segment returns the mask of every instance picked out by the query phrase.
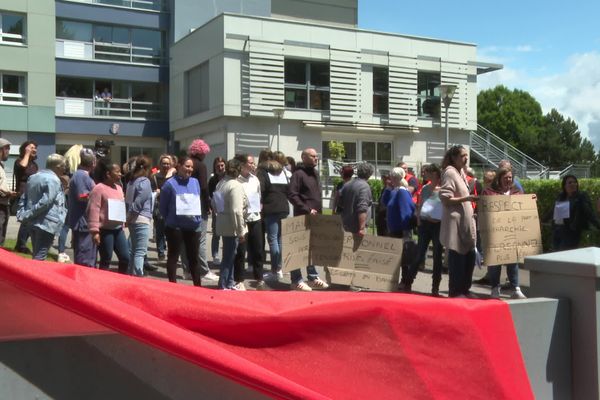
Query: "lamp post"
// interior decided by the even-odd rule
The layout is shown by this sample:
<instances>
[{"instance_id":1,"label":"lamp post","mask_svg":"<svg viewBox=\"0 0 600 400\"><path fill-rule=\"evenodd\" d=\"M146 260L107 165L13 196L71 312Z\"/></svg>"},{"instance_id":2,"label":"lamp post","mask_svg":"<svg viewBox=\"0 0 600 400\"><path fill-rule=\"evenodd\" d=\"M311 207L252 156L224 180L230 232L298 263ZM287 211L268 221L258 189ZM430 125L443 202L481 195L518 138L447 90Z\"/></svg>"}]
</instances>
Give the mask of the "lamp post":
<instances>
[{"instance_id":1,"label":"lamp post","mask_svg":"<svg viewBox=\"0 0 600 400\"><path fill-rule=\"evenodd\" d=\"M441 84L440 87L441 95L441 99L444 105L445 109L445 143L444 152L448 150L449 140L449 124L448 117L449 107L457 87L456 85L448 84Z\"/></svg>"},{"instance_id":2,"label":"lamp post","mask_svg":"<svg viewBox=\"0 0 600 400\"><path fill-rule=\"evenodd\" d=\"M280 144L281 124L281 118L284 116L285 110L284 108L274 108L273 111L274 116L277 117L277 151L280 151Z\"/></svg>"}]
</instances>

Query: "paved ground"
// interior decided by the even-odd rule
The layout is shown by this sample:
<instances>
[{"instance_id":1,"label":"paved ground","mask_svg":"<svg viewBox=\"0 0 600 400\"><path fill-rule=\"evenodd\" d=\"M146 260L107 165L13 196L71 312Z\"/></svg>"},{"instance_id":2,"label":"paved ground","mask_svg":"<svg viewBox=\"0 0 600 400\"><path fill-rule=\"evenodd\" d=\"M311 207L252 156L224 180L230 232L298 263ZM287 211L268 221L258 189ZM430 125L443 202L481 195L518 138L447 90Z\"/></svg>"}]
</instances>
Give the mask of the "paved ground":
<instances>
[{"instance_id":1,"label":"paved ground","mask_svg":"<svg viewBox=\"0 0 600 400\"><path fill-rule=\"evenodd\" d=\"M413 285L413 292L425 295L430 293L431 287L431 257L427 258L425 271L419 273ZM166 264L163 260L158 262L155 243L151 239L148 255L150 263L158 267L157 271L150 272L148 279L154 279L167 280L166 269ZM290 279L289 274L286 274L281 282L267 282L272 290L281 290L285 291L289 290ZM490 287L473 284L472 291L482 298L489 298ZM522 290L526 295L529 285L529 276L528 271L520 270L520 281ZM18 230L18 224L13 216L9 221L7 238L15 238ZM253 280L251 271L247 269L245 284L248 290L254 290L256 282ZM444 273L440 288L440 294L447 297L448 285L448 276ZM178 283L191 285L191 281L183 278L183 272L180 268L177 275L181 278ZM485 269L476 269L474 275L474 279L479 278L485 274ZM203 280L203 286L208 287L216 288L216 282L207 280ZM339 286L333 285L329 290L339 290L344 291L349 289L344 286ZM69 247L66 252L73 260L73 252ZM505 270L503 267L502 276L502 282L506 280ZM324 280L325 275L322 269L318 267L321 276ZM218 274L218 267L212 266L211 262L212 270ZM210 244L211 232L209 232L209 237L207 243ZM503 294L503 298L507 299L509 294ZM110 267L116 269L116 263ZM267 272L270 268L267 265L265 269ZM70 237L66 244L70 245ZM112 261L117 261L115 257ZM53 251L57 252L55 248Z\"/></svg>"}]
</instances>

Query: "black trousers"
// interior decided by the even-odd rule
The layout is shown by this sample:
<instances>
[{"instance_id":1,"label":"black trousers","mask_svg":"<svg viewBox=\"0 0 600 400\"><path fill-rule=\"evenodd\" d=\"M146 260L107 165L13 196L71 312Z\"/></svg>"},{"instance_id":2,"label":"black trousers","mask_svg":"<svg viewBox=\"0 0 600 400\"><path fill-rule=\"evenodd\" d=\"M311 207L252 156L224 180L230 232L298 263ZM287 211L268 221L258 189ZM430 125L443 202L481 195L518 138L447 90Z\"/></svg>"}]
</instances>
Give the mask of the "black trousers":
<instances>
[{"instance_id":1,"label":"black trousers","mask_svg":"<svg viewBox=\"0 0 600 400\"><path fill-rule=\"evenodd\" d=\"M177 262L179 258L182 243L185 247L186 255L189 263L189 267L194 286L201 286L201 280L202 274L199 262L199 254L200 232L193 230L182 230L170 227L165 227L165 234L167 241L167 274L170 282L176 282L176 278Z\"/></svg>"},{"instance_id":2,"label":"black trousers","mask_svg":"<svg viewBox=\"0 0 600 400\"><path fill-rule=\"evenodd\" d=\"M238 245L236 256L234 262L234 280L237 282L242 282L246 255L248 255L248 263L252 266L254 279L259 281L263 280L263 267L265 258L264 247L264 237L262 220L247 223L248 233L247 232L245 242Z\"/></svg>"},{"instance_id":3,"label":"black trousers","mask_svg":"<svg viewBox=\"0 0 600 400\"><path fill-rule=\"evenodd\" d=\"M3 246L6 238L8 219L9 221L10 211L10 206L8 205L0 204L0 246Z\"/></svg>"}]
</instances>

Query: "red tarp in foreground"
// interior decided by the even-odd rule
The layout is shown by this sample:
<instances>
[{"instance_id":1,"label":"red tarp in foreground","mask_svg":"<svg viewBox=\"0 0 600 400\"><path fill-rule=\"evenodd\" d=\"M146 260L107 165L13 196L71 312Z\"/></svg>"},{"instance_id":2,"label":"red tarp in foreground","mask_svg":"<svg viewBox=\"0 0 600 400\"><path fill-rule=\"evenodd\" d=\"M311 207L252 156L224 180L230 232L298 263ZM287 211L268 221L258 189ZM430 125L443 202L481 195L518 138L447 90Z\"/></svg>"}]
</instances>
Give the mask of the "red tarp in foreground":
<instances>
[{"instance_id":1,"label":"red tarp in foreground","mask_svg":"<svg viewBox=\"0 0 600 400\"><path fill-rule=\"evenodd\" d=\"M0 324L0 340L88 334L109 331L119 332L224 376L275 398L298 399L533 399L508 306L499 301L437 299L423 296L381 293L220 291L127 276L78 266L26 260L0 249L0 306L3 314Z\"/></svg>"}]
</instances>

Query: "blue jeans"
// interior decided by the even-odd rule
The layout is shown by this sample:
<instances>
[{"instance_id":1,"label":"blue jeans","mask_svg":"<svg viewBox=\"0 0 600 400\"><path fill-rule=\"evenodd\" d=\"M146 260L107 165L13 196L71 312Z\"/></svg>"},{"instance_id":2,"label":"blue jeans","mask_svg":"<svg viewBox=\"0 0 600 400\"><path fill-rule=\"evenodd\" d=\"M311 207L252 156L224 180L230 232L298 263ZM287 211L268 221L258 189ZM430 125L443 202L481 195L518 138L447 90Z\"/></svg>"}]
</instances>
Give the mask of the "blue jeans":
<instances>
[{"instance_id":1,"label":"blue jeans","mask_svg":"<svg viewBox=\"0 0 600 400\"><path fill-rule=\"evenodd\" d=\"M201 216L201 223L199 229L200 235L199 250L198 255L199 253L199 265L203 276L210 272L207 258L206 251L208 216Z\"/></svg>"},{"instance_id":2,"label":"blue jeans","mask_svg":"<svg viewBox=\"0 0 600 400\"><path fill-rule=\"evenodd\" d=\"M144 260L147 253L150 230L150 225L141 223L129 223L130 241L130 247L128 271L129 274L137 276L144 276Z\"/></svg>"},{"instance_id":3,"label":"blue jeans","mask_svg":"<svg viewBox=\"0 0 600 400\"><path fill-rule=\"evenodd\" d=\"M279 214L275 214L265 215L264 219L267 238L270 250L271 266L271 272L275 273L281 269L281 251L282 247L281 236L281 220L287 216L286 212Z\"/></svg>"},{"instance_id":4,"label":"blue jeans","mask_svg":"<svg viewBox=\"0 0 600 400\"><path fill-rule=\"evenodd\" d=\"M98 247L100 257L99 268L102 269L109 269L113 251L115 252L118 258L118 271L121 273L127 273L129 262L129 245L123 229L121 228L112 230L108 229L100 229L100 244Z\"/></svg>"},{"instance_id":5,"label":"blue jeans","mask_svg":"<svg viewBox=\"0 0 600 400\"><path fill-rule=\"evenodd\" d=\"M461 295L468 295L470 290L475 262L475 252L474 249L465 254L461 254L453 250L448 250L449 285L449 297L455 297Z\"/></svg>"},{"instance_id":6,"label":"blue jeans","mask_svg":"<svg viewBox=\"0 0 600 400\"><path fill-rule=\"evenodd\" d=\"M424 262L430 242L433 242L433 273L432 278L434 287L438 287L442 277L442 259L443 247L440 242L439 237L441 223L422 220L418 228L418 255L416 259L410 267L406 281L408 284L412 284L418 272L418 268L421 263Z\"/></svg>"},{"instance_id":7,"label":"blue jeans","mask_svg":"<svg viewBox=\"0 0 600 400\"><path fill-rule=\"evenodd\" d=\"M25 248L26 248L28 239L29 239L31 227L30 227L25 224L21 223L19 227L15 249L18 250Z\"/></svg>"},{"instance_id":8,"label":"blue jeans","mask_svg":"<svg viewBox=\"0 0 600 400\"><path fill-rule=\"evenodd\" d=\"M292 270L290 273L291 279L291 283L297 284L303 280L301 269L295 269L297 270ZM310 265L306 267L307 275L309 280L314 280L318 278L318 274L314 265Z\"/></svg>"},{"instance_id":9,"label":"blue jeans","mask_svg":"<svg viewBox=\"0 0 600 400\"><path fill-rule=\"evenodd\" d=\"M66 248L66 243L68 234L70 229L66 222L65 223L60 232L58 242L58 252L60 253L64 253Z\"/></svg>"},{"instance_id":10,"label":"blue jeans","mask_svg":"<svg viewBox=\"0 0 600 400\"><path fill-rule=\"evenodd\" d=\"M54 234L48 232L41 229L37 227L33 226L27 231L30 233L32 241L32 259L44 261L47 257L49 249L51 248L54 241Z\"/></svg>"},{"instance_id":11,"label":"blue jeans","mask_svg":"<svg viewBox=\"0 0 600 400\"><path fill-rule=\"evenodd\" d=\"M509 281L513 288L519 287L519 275L518 264L506 264L507 274ZM494 266L488 266L488 272L492 288L500 285L501 265Z\"/></svg>"},{"instance_id":12,"label":"blue jeans","mask_svg":"<svg viewBox=\"0 0 600 400\"><path fill-rule=\"evenodd\" d=\"M154 221L155 233L155 237L156 245L158 256L164 256L166 251L165 223L163 218L155 218Z\"/></svg>"},{"instance_id":13,"label":"blue jeans","mask_svg":"<svg viewBox=\"0 0 600 400\"><path fill-rule=\"evenodd\" d=\"M237 252L237 248L239 240L237 236L222 236L223 244L222 258L220 266L220 274L218 283L218 287L221 289L231 288L235 285L234 274L234 260Z\"/></svg>"},{"instance_id":14,"label":"blue jeans","mask_svg":"<svg viewBox=\"0 0 600 400\"><path fill-rule=\"evenodd\" d=\"M213 213L211 225L212 234L211 245L211 253L213 260L217 258L218 258L219 248L220 237L216 233L216 217Z\"/></svg>"}]
</instances>

